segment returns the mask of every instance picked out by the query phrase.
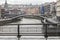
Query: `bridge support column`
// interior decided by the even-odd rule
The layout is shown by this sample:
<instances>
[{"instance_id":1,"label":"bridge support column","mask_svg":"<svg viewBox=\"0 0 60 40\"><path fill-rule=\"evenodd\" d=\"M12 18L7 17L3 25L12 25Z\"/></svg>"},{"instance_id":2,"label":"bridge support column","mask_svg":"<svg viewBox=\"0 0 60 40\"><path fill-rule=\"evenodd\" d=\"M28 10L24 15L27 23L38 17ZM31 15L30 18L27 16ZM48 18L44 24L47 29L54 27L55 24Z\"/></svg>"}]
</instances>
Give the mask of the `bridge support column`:
<instances>
[{"instance_id":1,"label":"bridge support column","mask_svg":"<svg viewBox=\"0 0 60 40\"><path fill-rule=\"evenodd\" d=\"M41 22L44 23L44 19L42 17Z\"/></svg>"}]
</instances>

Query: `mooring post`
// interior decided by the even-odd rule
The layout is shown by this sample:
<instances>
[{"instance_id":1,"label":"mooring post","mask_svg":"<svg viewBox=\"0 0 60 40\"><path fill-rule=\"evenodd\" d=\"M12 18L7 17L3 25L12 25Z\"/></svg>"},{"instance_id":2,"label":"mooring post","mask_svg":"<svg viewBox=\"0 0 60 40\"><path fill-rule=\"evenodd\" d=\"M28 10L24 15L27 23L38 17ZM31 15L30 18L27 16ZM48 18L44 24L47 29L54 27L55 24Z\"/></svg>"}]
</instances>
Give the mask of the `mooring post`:
<instances>
[{"instance_id":1,"label":"mooring post","mask_svg":"<svg viewBox=\"0 0 60 40\"><path fill-rule=\"evenodd\" d=\"M19 31L20 27L19 28L20 25L18 23L18 29L17 27L18 35L17 36L18 40L20 40L21 35L20 34L20 29Z\"/></svg>"},{"instance_id":2,"label":"mooring post","mask_svg":"<svg viewBox=\"0 0 60 40\"><path fill-rule=\"evenodd\" d=\"M41 22L44 23L44 18L43 19L42 17Z\"/></svg>"},{"instance_id":3,"label":"mooring post","mask_svg":"<svg viewBox=\"0 0 60 40\"><path fill-rule=\"evenodd\" d=\"M43 17L41 21L43 24L43 28L44 28L46 29L42 29L46 32L44 34L46 35L44 35L46 39L47 40L48 37L47 32L47 27L48 25L44 23L43 19L44 21ZM47 20L46 21L47 23Z\"/></svg>"}]
</instances>

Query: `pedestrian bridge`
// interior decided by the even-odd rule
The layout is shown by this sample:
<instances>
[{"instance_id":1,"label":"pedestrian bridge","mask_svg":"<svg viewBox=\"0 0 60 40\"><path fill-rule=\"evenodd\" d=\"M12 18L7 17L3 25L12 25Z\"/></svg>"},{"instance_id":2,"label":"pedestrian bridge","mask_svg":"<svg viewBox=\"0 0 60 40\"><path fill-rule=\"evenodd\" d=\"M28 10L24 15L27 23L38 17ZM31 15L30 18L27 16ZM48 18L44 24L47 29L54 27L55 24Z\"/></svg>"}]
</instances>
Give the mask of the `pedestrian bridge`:
<instances>
[{"instance_id":1,"label":"pedestrian bridge","mask_svg":"<svg viewBox=\"0 0 60 40\"><path fill-rule=\"evenodd\" d=\"M23 17L28 18L37 19L42 20L43 23L45 19L46 20L48 24L49 23L52 23L57 24L59 22L52 19L53 18L49 18L39 15L20 15L15 18Z\"/></svg>"}]
</instances>

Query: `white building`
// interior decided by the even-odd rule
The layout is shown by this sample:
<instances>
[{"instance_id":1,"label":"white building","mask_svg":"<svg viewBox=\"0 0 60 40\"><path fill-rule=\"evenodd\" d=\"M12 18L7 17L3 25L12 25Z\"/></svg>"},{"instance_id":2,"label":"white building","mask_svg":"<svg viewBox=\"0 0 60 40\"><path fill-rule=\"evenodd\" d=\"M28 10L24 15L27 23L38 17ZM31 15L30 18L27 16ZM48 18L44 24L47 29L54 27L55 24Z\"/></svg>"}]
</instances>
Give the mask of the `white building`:
<instances>
[{"instance_id":1,"label":"white building","mask_svg":"<svg viewBox=\"0 0 60 40\"><path fill-rule=\"evenodd\" d=\"M0 19L1 17L1 10L2 8L0 4Z\"/></svg>"},{"instance_id":2,"label":"white building","mask_svg":"<svg viewBox=\"0 0 60 40\"><path fill-rule=\"evenodd\" d=\"M56 9L57 13L55 14L58 16L60 16L60 0L58 2L57 0Z\"/></svg>"},{"instance_id":3,"label":"white building","mask_svg":"<svg viewBox=\"0 0 60 40\"><path fill-rule=\"evenodd\" d=\"M56 15L58 20L60 20L60 0L58 0L56 4Z\"/></svg>"}]
</instances>

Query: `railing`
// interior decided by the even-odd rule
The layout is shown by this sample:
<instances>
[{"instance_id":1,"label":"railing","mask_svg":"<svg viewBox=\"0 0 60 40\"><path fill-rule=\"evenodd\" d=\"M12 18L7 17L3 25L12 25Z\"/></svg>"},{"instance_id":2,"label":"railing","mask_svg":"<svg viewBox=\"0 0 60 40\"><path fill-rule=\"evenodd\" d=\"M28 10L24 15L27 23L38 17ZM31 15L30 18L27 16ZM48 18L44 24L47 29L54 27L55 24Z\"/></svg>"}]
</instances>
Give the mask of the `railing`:
<instances>
[{"instance_id":1,"label":"railing","mask_svg":"<svg viewBox=\"0 0 60 40\"><path fill-rule=\"evenodd\" d=\"M33 34L34 35L34 34L40 34L41 33L42 34L41 30L42 31L42 26L40 24L8 24L9 25L1 26L1 29L0 29L1 31L0 31L0 35L5 34L6 35L6 34L13 34L12 36L16 36L19 31L19 35L21 34L21 35L30 34L30 35ZM14 34L16 34L14 35ZM41 26L41 27L40 27Z\"/></svg>"},{"instance_id":2,"label":"railing","mask_svg":"<svg viewBox=\"0 0 60 40\"><path fill-rule=\"evenodd\" d=\"M46 40L45 38L20 38L20 40ZM17 40L17 38L0 38L0 40ZM47 40L55 40L60 40L60 38L47 38Z\"/></svg>"},{"instance_id":3,"label":"railing","mask_svg":"<svg viewBox=\"0 0 60 40\"><path fill-rule=\"evenodd\" d=\"M4 26L0 26L1 29L0 29L0 36L17 36L19 39L21 36L45 36L46 37L46 40L47 40L47 38L48 36L59 36L60 31L58 32L58 29L59 27L58 27L58 24L42 24L41 22L40 24L38 23L38 24L8 24ZM49 27L49 25L54 25ZM53 31L52 32L50 32L52 30L53 27ZM53 34L56 34L56 35L53 35ZM49 35L52 34L52 35ZM50 32L50 34L49 33ZM52 32L54 32L52 33ZM55 31L56 31L56 32Z\"/></svg>"}]
</instances>

